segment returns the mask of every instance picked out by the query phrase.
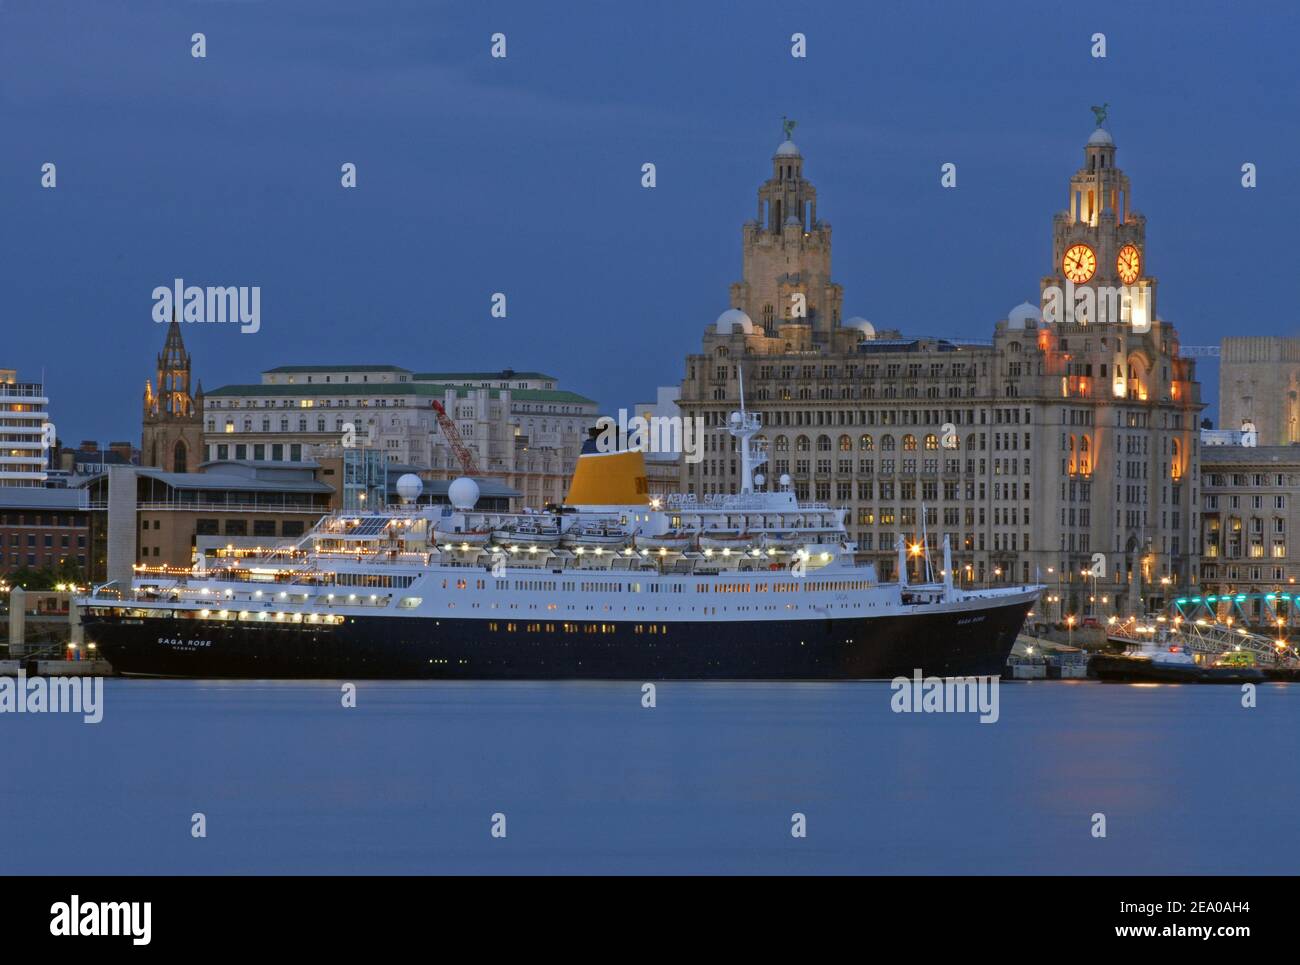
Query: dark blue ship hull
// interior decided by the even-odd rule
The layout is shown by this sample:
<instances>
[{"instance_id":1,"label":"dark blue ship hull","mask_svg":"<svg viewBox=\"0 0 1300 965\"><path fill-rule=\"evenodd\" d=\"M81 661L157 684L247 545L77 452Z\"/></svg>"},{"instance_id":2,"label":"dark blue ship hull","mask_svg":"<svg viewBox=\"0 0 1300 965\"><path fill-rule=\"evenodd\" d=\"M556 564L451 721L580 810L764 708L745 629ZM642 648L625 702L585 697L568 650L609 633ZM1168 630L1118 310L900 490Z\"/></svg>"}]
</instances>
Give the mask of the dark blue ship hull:
<instances>
[{"instance_id":1,"label":"dark blue ship hull","mask_svg":"<svg viewBox=\"0 0 1300 965\"><path fill-rule=\"evenodd\" d=\"M449 679L483 680L606 679L828 680L909 677L916 671L935 676L1000 675L1031 603L1020 601L982 609L819 621L597 622L369 617L350 617L337 625L242 623L195 619L143 618L92 612L85 617L86 639L122 674L208 678Z\"/></svg>"}]
</instances>

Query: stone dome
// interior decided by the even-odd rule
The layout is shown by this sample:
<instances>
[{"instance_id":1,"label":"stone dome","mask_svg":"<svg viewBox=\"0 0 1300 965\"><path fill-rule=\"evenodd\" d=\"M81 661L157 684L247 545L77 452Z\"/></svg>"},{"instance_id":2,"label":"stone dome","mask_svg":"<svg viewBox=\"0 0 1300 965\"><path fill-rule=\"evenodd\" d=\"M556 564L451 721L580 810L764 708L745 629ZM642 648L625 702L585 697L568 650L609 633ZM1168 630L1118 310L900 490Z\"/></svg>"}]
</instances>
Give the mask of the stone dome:
<instances>
[{"instance_id":1,"label":"stone dome","mask_svg":"<svg viewBox=\"0 0 1300 965\"><path fill-rule=\"evenodd\" d=\"M1087 142L1087 146L1113 146L1114 143L1110 133L1103 128L1098 127L1091 134Z\"/></svg>"},{"instance_id":2,"label":"stone dome","mask_svg":"<svg viewBox=\"0 0 1300 965\"><path fill-rule=\"evenodd\" d=\"M744 334L752 334L754 330L754 325L749 315L741 309L735 308L729 308L718 316L715 325L716 333L725 335L732 334L738 325Z\"/></svg>"},{"instance_id":3,"label":"stone dome","mask_svg":"<svg viewBox=\"0 0 1300 965\"><path fill-rule=\"evenodd\" d=\"M781 157L801 157L801 152L795 143L787 138L778 148L776 152L776 156Z\"/></svg>"},{"instance_id":4,"label":"stone dome","mask_svg":"<svg viewBox=\"0 0 1300 965\"><path fill-rule=\"evenodd\" d=\"M1026 328L1028 323L1032 322L1036 324L1041 323L1042 317L1040 309L1029 302L1024 302L1011 310L1008 315L1008 328L1014 330L1022 330Z\"/></svg>"},{"instance_id":5,"label":"stone dome","mask_svg":"<svg viewBox=\"0 0 1300 965\"><path fill-rule=\"evenodd\" d=\"M875 326L864 318L857 316L853 316L843 322L843 327L857 329L861 331L865 338L874 338L876 334Z\"/></svg>"}]
</instances>

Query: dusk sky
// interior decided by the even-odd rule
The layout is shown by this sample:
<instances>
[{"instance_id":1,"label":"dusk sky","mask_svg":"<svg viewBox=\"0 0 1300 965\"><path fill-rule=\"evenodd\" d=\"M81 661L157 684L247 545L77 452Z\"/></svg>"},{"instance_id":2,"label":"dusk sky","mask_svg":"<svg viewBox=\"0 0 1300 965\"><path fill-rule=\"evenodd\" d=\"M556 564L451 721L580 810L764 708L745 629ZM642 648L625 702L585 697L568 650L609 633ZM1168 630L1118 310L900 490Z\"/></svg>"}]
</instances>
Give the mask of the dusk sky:
<instances>
[{"instance_id":1,"label":"dusk sky","mask_svg":"<svg viewBox=\"0 0 1300 965\"><path fill-rule=\"evenodd\" d=\"M912 333L984 338L1051 268L1050 228L1094 123L1089 106L1108 101L1118 163L1132 179L1134 207L1147 216L1147 266L1159 280L1160 312L1188 345L1215 345L1224 334L1296 335L1293 262L1300 211L1300 80L1294 45L1300 19L1291 3L999 3L995 20L980 3L596 2L151 2L0 0L0 258L2 366L45 381L62 441L140 439L140 397L165 333L151 318L153 288L173 283L261 287L261 332L242 335L235 326L185 325L183 334L205 388L257 381L262 368L301 363L397 363L418 370L538 369L614 411L675 382L740 275L740 236L789 114L825 219L834 226L834 274L845 289L844 312ZM1215 365L1197 365L1207 401L1217 399ZM942 163L958 164L958 188L940 188ZM490 317L491 293L507 293L508 318ZM358 165L357 189L339 186L344 161ZM808 36L807 59L789 56L794 31ZM1090 36L1106 33L1108 57L1090 57ZM1258 188L1240 186L1244 162L1258 165ZM641 187L642 163L657 164L658 187ZM490 36L505 33L508 57L490 57ZM207 58L191 57L193 32L206 34ZM57 188L40 186L44 163L57 164Z\"/></svg>"}]
</instances>

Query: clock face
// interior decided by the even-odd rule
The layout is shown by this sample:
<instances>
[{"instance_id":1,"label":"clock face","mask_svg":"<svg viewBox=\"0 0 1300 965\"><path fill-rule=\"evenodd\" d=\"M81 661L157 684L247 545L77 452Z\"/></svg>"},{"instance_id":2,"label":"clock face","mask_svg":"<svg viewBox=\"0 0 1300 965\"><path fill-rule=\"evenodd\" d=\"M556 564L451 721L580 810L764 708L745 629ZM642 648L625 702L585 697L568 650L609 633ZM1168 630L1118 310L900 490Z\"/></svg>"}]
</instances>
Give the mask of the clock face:
<instances>
[{"instance_id":1,"label":"clock face","mask_svg":"<svg viewBox=\"0 0 1300 965\"><path fill-rule=\"evenodd\" d=\"M1062 263L1062 272L1068 280L1077 284L1087 282L1095 274L1097 263L1094 251L1086 244L1075 244L1066 250Z\"/></svg>"},{"instance_id":2,"label":"clock face","mask_svg":"<svg viewBox=\"0 0 1300 965\"><path fill-rule=\"evenodd\" d=\"M1117 258L1117 272L1121 280L1127 285L1131 285L1139 276L1141 268L1141 255L1137 248L1130 244L1123 247L1119 252Z\"/></svg>"}]
</instances>

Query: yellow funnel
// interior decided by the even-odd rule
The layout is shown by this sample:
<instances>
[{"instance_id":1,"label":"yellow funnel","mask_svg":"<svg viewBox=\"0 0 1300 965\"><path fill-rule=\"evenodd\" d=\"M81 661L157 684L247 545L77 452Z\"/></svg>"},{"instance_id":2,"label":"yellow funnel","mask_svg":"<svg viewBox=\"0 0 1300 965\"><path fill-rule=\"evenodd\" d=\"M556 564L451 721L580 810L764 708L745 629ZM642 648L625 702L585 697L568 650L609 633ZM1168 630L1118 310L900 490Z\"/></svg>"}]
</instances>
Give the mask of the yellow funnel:
<instances>
[{"instance_id":1,"label":"yellow funnel","mask_svg":"<svg viewBox=\"0 0 1300 965\"><path fill-rule=\"evenodd\" d=\"M573 506L588 505L648 505L648 486L643 454L639 450L603 453L597 452L583 452L577 462L566 503Z\"/></svg>"}]
</instances>

